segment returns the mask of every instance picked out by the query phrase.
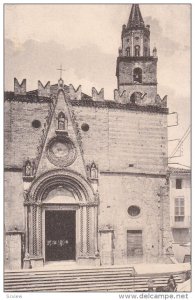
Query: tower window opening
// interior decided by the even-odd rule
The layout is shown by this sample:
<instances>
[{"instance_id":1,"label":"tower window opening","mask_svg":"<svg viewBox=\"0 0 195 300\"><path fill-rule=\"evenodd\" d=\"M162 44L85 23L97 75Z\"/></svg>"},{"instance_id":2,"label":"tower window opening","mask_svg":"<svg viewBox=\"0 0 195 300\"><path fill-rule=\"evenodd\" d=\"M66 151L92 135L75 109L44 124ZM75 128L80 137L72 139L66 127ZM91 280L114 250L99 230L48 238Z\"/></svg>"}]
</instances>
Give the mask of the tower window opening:
<instances>
[{"instance_id":1,"label":"tower window opening","mask_svg":"<svg viewBox=\"0 0 195 300\"><path fill-rule=\"evenodd\" d=\"M141 46L137 45L135 47L135 56L138 57L140 56L140 47Z\"/></svg>"},{"instance_id":2,"label":"tower window opening","mask_svg":"<svg viewBox=\"0 0 195 300\"><path fill-rule=\"evenodd\" d=\"M130 47L129 47L127 48L126 49L126 56L130 56Z\"/></svg>"},{"instance_id":3,"label":"tower window opening","mask_svg":"<svg viewBox=\"0 0 195 300\"><path fill-rule=\"evenodd\" d=\"M134 83L142 83L142 69L140 68L135 68L133 71L133 79Z\"/></svg>"}]
</instances>

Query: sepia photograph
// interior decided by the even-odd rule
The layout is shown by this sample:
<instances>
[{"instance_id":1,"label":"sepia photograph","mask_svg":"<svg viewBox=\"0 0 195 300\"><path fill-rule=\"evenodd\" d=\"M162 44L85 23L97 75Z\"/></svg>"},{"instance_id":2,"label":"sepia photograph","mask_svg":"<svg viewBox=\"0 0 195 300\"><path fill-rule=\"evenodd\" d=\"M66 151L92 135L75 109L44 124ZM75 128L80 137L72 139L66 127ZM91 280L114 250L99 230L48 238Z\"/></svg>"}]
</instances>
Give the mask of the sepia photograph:
<instances>
[{"instance_id":1,"label":"sepia photograph","mask_svg":"<svg viewBox=\"0 0 195 300\"><path fill-rule=\"evenodd\" d=\"M130 3L94 4L90 3L38 4L6 3L4 7L4 105L4 204L3 208L4 240L4 285L4 292L8 295L28 293L43 293L98 292L123 294L127 293L192 292L191 275L191 244L192 240L191 219L191 63L191 4L167 3Z\"/></svg>"}]
</instances>

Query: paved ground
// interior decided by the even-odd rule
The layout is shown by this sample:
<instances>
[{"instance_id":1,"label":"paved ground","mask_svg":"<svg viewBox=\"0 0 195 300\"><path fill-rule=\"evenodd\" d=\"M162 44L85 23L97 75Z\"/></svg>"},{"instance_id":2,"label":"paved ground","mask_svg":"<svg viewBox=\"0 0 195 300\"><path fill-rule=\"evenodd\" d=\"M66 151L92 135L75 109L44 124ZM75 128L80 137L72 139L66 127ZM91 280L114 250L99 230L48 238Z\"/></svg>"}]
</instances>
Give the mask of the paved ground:
<instances>
[{"instance_id":1,"label":"paved ground","mask_svg":"<svg viewBox=\"0 0 195 300\"><path fill-rule=\"evenodd\" d=\"M153 273L158 273L175 272L179 272L186 271L190 269L191 269L191 267L189 263L180 263L176 264L137 264L133 265L133 266L138 274Z\"/></svg>"}]
</instances>

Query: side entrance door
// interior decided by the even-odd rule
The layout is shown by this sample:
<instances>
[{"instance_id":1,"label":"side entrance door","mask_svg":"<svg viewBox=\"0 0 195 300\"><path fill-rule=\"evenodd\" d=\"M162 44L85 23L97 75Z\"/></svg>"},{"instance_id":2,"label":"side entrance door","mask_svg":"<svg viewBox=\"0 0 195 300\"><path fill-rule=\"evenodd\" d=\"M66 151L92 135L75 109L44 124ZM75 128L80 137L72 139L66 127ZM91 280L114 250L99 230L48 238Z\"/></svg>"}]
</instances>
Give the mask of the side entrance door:
<instances>
[{"instance_id":1,"label":"side entrance door","mask_svg":"<svg viewBox=\"0 0 195 300\"><path fill-rule=\"evenodd\" d=\"M127 233L127 259L129 263L132 262L138 262L136 263L142 262L143 258L143 253L142 236L142 231L140 230L128 230Z\"/></svg>"}]
</instances>

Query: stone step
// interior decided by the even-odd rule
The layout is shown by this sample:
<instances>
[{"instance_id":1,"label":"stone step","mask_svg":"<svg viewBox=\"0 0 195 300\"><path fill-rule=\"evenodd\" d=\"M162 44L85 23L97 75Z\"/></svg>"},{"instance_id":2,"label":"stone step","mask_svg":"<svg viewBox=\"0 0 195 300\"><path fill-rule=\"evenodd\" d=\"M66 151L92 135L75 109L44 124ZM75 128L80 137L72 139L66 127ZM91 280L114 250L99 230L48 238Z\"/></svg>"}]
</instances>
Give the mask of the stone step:
<instances>
[{"instance_id":1,"label":"stone step","mask_svg":"<svg viewBox=\"0 0 195 300\"><path fill-rule=\"evenodd\" d=\"M46 266L46 267L39 269L29 269L11 270L6 270L5 273L8 274L20 274L24 273L28 274L33 273L46 273L65 272L88 272L115 271L134 270L134 267L130 266L109 266L105 267L101 266L95 267L82 267L78 268L74 266L75 267L71 267L67 266L67 268L62 268L63 266L60 268L55 267L55 265L52 269L52 265L50 268Z\"/></svg>"},{"instance_id":2,"label":"stone step","mask_svg":"<svg viewBox=\"0 0 195 300\"><path fill-rule=\"evenodd\" d=\"M144 274L132 276L134 269L129 267L121 268L111 268L82 269L60 270L41 270L37 271L30 270L30 272L26 271L13 271L5 272L4 281L4 286L5 292L27 292L50 291L68 292L97 291L128 291L141 290L139 291L147 290L147 282L150 277L154 278L154 286L165 286L171 273L155 274ZM182 281L180 273L174 275L177 284Z\"/></svg>"},{"instance_id":3,"label":"stone step","mask_svg":"<svg viewBox=\"0 0 195 300\"><path fill-rule=\"evenodd\" d=\"M147 281L141 282L132 282L134 281L129 282L119 281L120 282L107 281L99 282L95 281L93 282L81 282L74 284L69 283L66 285L65 283L61 282L55 283L51 282L47 284L43 283L39 285L37 285L37 283L29 285L24 286L24 282L21 286L16 285L6 286L5 284L5 291L19 291L17 292L24 291L61 291L59 290L68 291L90 291L95 291L104 289L105 290L114 290L118 289L121 291L125 289L128 290L142 290L146 289L147 291ZM165 281L156 281L154 285L155 286L165 286L167 282L167 280L163 280Z\"/></svg>"},{"instance_id":4,"label":"stone step","mask_svg":"<svg viewBox=\"0 0 195 300\"><path fill-rule=\"evenodd\" d=\"M17 276L17 277L34 276L45 275L49 276L57 274L79 274L77 273L83 274L87 273L88 274L102 274L102 273L106 274L110 274L117 273L115 274L125 273L130 274L134 273L134 269L119 269L115 270L109 269L99 269L95 270L87 269L86 270L82 269L83 270L78 269L76 270L58 270L50 271L52 270L36 271L28 271L24 272L18 271L20 272L15 272L5 271L6 276L12 277Z\"/></svg>"},{"instance_id":5,"label":"stone step","mask_svg":"<svg viewBox=\"0 0 195 300\"><path fill-rule=\"evenodd\" d=\"M104 274L104 275L117 274L126 274L131 275L133 272L133 270L118 270L112 271L114 270L106 271L89 271L89 273L86 269L86 271L80 271L74 272L71 270L70 270L66 272L60 272L56 271L52 272L43 272L25 273L11 273L5 272L7 278L13 278L17 276L19 279L19 277L21 278L28 277L47 276L49 277L57 275L66 276L71 275L75 276L79 274L83 275L87 274L87 275L91 276L94 274L98 276Z\"/></svg>"},{"instance_id":6,"label":"stone step","mask_svg":"<svg viewBox=\"0 0 195 300\"><path fill-rule=\"evenodd\" d=\"M147 280L152 276L144 277L140 277L142 276L136 277L130 276L129 274L127 275L122 274L117 276L113 275L108 277L109 276L105 275L102 274L101 276L97 276L97 275L93 277L85 275L82 276L76 275L74 277L70 275L65 277L66 276L60 276L44 277L46 276L39 278L41 277L17 278L7 278L6 276L4 282L7 283L23 283L25 279L25 282L37 282L39 283L41 279L41 282L46 282L49 280L48 279L52 281L58 282L59 280L63 280L63 282L82 281L86 281L93 280L91 281L100 280L126 280L131 281L135 280L138 281L143 281ZM156 276L155 279L156 281L160 281L167 280L169 276L159 277ZM181 280L180 277L176 276L175 275L175 279L179 281Z\"/></svg>"},{"instance_id":7,"label":"stone step","mask_svg":"<svg viewBox=\"0 0 195 300\"><path fill-rule=\"evenodd\" d=\"M27 292L35 291L33 292L42 291L62 291L67 292L94 291L101 291L103 290L108 291L112 291L119 290L117 291L132 290L141 290L139 291L147 290L147 283L137 284L136 283L132 284L128 284L120 283L116 284L110 283L99 283L95 282L92 286L86 283L82 287L82 285L75 286L77 287L71 286L67 286L67 287L62 284L62 286L55 286L57 285L45 287L45 285L40 287L38 287L35 285L32 287L15 288L13 287L8 291L17 292L22 292L29 291ZM165 286L166 282L163 283L155 284L154 287L161 286ZM7 291L6 289L5 287L5 291Z\"/></svg>"}]
</instances>

